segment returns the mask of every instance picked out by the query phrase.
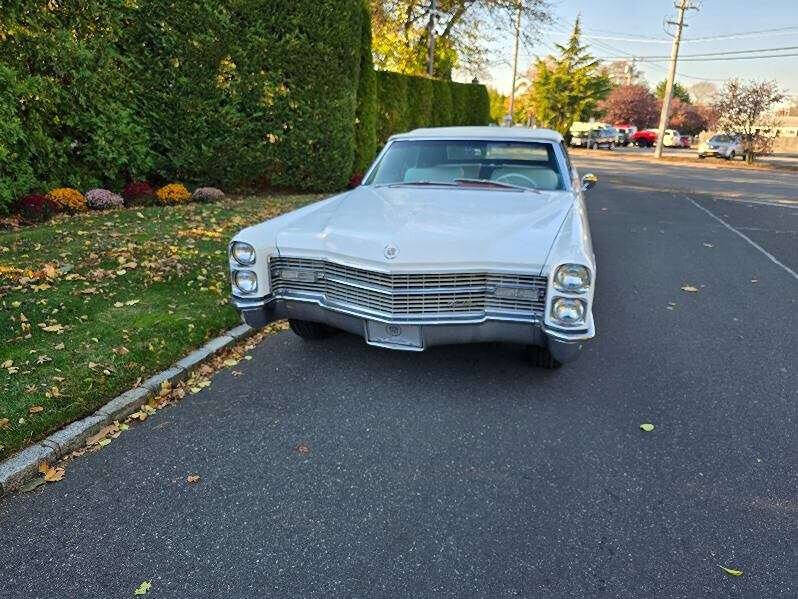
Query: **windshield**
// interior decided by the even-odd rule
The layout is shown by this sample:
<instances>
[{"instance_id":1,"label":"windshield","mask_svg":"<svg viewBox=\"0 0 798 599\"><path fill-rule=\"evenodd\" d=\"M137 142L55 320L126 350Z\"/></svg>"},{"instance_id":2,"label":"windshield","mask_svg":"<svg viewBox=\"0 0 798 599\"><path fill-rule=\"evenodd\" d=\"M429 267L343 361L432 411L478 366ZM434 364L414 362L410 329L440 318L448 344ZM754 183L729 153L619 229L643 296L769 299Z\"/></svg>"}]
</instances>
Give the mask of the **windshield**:
<instances>
[{"instance_id":1,"label":"windshield","mask_svg":"<svg viewBox=\"0 0 798 599\"><path fill-rule=\"evenodd\" d=\"M559 168L553 144L542 142L516 142L476 140L399 140L392 143L373 170L365 185L412 184L416 183L473 184L480 182L496 183L485 187L498 190L515 186L527 189L544 190L564 190L564 180Z\"/></svg>"},{"instance_id":2,"label":"windshield","mask_svg":"<svg viewBox=\"0 0 798 599\"><path fill-rule=\"evenodd\" d=\"M727 143L731 141L730 137L726 135L715 135L709 140L712 142L723 143Z\"/></svg>"}]
</instances>

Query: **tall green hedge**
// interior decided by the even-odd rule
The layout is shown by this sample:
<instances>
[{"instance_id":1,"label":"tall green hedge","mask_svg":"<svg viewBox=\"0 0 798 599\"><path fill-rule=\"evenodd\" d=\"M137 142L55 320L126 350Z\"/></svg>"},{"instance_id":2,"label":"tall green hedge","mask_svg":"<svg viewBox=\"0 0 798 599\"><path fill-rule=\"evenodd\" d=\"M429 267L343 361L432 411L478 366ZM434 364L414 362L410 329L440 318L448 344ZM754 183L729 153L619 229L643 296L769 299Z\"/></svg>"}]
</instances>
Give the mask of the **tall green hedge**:
<instances>
[{"instance_id":1,"label":"tall green hedge","mask_svg":"<svg viewBox=\"0 0 798 599\"><path fill-rule=\"evenodd\" d=\"M174 180L231 187L253 183L318 191L342 189L352 174L364 171L377 147L393 133L421 126L488 123L482 108L483 87L373 71L370 21L364 0L93 0L89 2L54 2L50 0L3 0L0 21L0 214L21 195L67 184L84 190L97 185L117 189L133 178L147 178L155 182Z\"/></svg>"}]
</instances>

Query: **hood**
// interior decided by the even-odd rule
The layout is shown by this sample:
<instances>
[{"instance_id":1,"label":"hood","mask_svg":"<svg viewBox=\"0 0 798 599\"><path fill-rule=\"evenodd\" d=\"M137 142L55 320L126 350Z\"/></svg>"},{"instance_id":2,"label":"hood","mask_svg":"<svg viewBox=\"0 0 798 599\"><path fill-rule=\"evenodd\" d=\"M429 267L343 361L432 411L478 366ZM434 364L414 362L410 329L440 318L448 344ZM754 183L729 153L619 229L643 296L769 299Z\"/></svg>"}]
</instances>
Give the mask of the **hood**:
<instances>
[{"instance_id":1,"label":"hood","mask_svg":"<svg viewBox=\"0 0 798 599\"><path fill-rule=\"evenodd\" d=\"M574 199L571 192L532 192L440 187L385 187L361 186L316 210L309 212L280 228L274 241L281 255L299 255L309 257L325 257L346 263L393 271L430 270L445 268L470 270L478 268L513 269L525 272L540 271Z\"/></svg>"}]
</instances>

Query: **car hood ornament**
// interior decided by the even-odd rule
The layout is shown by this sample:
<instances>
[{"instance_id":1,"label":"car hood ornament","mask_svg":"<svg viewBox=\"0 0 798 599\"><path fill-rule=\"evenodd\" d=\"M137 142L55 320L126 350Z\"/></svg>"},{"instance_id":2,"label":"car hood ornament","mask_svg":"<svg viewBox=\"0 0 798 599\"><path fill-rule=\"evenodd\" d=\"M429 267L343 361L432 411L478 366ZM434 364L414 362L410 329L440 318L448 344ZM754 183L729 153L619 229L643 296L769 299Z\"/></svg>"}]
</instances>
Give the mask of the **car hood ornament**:
<instances>
[{"instance_id":1,"label":"car hood ornament","mask_svg":"<svg viewBox=\"0 0 798 599\"><path fill-rule=\"evenodd\" d=\"M398 255L399 251L398 247L391 243L390 243L385 246L384 251L384 255L386 259L390 260L394 259Z\"/></svg>"}]
</instances>

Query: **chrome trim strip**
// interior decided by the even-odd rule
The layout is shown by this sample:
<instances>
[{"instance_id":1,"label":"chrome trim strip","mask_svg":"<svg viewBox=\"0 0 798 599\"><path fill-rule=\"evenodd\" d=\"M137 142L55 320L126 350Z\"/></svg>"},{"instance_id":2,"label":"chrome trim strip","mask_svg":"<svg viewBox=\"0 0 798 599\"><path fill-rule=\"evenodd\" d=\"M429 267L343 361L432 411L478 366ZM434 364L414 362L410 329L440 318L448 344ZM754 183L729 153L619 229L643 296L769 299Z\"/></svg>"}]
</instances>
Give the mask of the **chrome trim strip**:
<instances>
[{"instance_id":1,"label":"chrome trim strip","mask_svg":"<svg viewBox=\"0 0 798 599\"><path fill-rule=\"evenodd\" d=\"M528 315L487 311L470 313L458 313L443 317L437 314L429 318L415 316L403 317L390 317L382 313L342 303L325 301L322 294L303 294L292 293L276 295L271 301L275 299L313 303L330 310L354 316L391 324L419 324L424 325L447 324L476 324L491 320L515 322L533 324L541 324L541 319L532 314Z\"/></svg>"},{"instance_id":2,"label":"chrome trim strip","mask_svg":"<svg viewBox=\"0 0 798 599\"><path fill-rule=\"evenodd\" d=\"M325 274L324 279L337 283L349 286L376 292L388 295L418 295L462 292L463 293L486 293L491 289L487 286L461 286L455 287L417 288L413 289L395 288L391 289L383 286L367 284L344 279L338 276Z\"/></svg>"}]
</instances>

